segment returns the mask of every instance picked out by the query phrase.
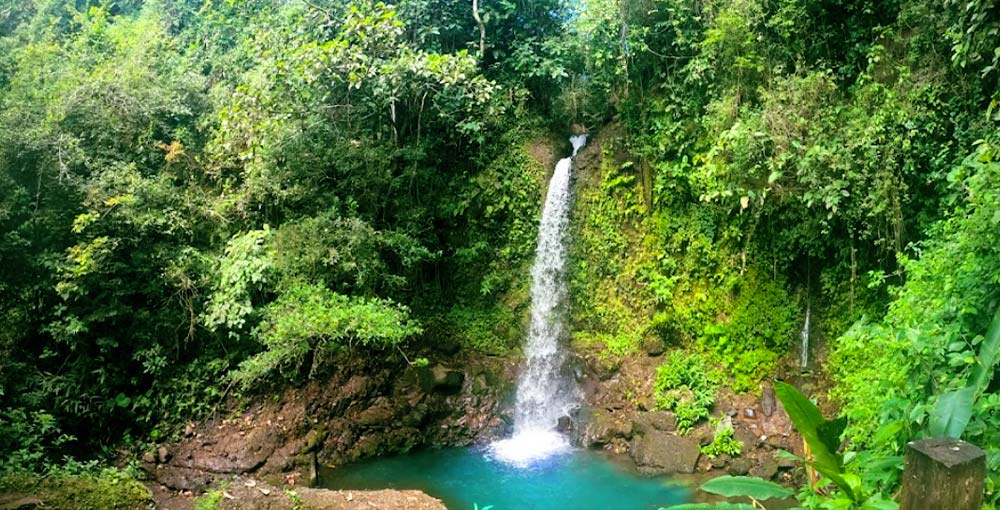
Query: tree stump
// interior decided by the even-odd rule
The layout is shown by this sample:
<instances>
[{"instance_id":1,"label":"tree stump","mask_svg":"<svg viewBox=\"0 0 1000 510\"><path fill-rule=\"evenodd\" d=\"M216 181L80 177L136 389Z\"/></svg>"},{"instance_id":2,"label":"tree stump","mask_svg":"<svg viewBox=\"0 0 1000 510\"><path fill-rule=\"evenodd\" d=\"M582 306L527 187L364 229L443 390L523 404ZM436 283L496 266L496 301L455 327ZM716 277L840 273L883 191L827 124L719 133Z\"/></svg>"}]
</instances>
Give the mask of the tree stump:
<instances>
[{"instance_id":1,"label":"tree stump","mask_svg":"<svg viewBox=\"0 0 1000 510\"><path fill-rule=\"evenodd\" d=\"M900 510L980 510L982 504L985 473L985 454L980 448L967 442L950 438L934 438L907 443Z\"/></svg>"}]
</instances>

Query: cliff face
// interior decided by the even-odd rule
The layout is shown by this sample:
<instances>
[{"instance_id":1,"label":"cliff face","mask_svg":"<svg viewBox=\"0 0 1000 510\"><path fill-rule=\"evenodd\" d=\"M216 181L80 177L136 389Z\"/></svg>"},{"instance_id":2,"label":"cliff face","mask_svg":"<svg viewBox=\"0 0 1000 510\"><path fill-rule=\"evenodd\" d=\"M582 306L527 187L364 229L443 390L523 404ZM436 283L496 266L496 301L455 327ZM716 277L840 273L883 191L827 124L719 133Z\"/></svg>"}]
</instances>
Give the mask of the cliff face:
<instances>
[{"instance_id":1,"label":"cliff face","mask_svg":"<svg viewBox=\"0 0 1000 510\"><path fill-rule=\"evenodd\" d=\"M260 396L244 410L230 409L228 417L211 419L188 428L183 439L144 456L145 466L156 481L169 489L203 491L217 481L237 475L253 475L283 485L311 485L315 480L317 464L335 466L362 459L423 447L464 446L501 435L505 427L503 400L507 397L514 366L508 359L456 355L430 367L413 367L401 362L393 364L346 356L338 364L343 368L326 379L311 382L303 387L287 389L278 395Z\"/></svg>"}]
</instances>

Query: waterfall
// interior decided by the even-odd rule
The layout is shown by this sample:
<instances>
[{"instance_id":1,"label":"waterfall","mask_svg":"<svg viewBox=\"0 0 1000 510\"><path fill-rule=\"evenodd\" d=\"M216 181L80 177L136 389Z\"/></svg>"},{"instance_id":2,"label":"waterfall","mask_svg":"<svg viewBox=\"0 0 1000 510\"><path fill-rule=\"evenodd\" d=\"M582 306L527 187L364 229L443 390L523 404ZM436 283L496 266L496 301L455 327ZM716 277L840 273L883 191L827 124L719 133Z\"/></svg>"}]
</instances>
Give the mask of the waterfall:
<instances>
[{"instance_id":1,"label":"waterfall","mask_svg":"<svg viewBox=\"0 0 1000 510\"><path fill-rule=\"evenodd\" d=\"M559 345L567 335L564 313L566 306L567 290L564 276L566 259L566 240L569 217L572 158L586 142L586 134L569 138L573 148L572 156L559 161L550 180L540 223L535 258L532 269L531 304L531 318L525 346L526 361L517 386L514 416L514 433L511 438L495 442L491 447L491 452L496 458L516 465L525 466L570 448L568 439L554 430L559 418L568 414L578 401L578 392L573 377L564 377L566 354Z\"/></svg>"},{"instance_id":2,"label":"waterfall","mask_svg":"<svg viewBox=\"0 0 1000 510\"><path fill-rule=\"evenodd\" d=\"M809 359L809 348L811 305L807 303L807 308L803 327L800 333L801 347L800 360L802 368L807 368Z\"/></svg>"}]
</instances>

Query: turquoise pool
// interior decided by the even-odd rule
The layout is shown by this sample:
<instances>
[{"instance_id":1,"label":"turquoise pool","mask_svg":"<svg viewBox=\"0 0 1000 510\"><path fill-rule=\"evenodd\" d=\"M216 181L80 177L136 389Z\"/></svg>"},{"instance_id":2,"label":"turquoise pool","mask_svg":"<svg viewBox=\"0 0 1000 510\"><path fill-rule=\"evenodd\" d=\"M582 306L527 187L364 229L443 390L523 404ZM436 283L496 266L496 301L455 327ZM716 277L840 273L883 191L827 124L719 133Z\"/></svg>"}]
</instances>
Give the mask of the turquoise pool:
<instances>
[{"instance_id":1,"label":"turquoise pool","mask_svg":"<svg viewBox=\"0 0 1000 510\"><path fill-rule=\"evenodd\" d=\"M651 510L688 501L689 491L665 479L641 477L599 453L574 449L525 467L517 467L495 459L486 449L466 448L421 451L400 456L377 459L322 472L320 486L335 489L419 489L443 501L449 510L566 510Z\"/></svg>"}]
</instances>

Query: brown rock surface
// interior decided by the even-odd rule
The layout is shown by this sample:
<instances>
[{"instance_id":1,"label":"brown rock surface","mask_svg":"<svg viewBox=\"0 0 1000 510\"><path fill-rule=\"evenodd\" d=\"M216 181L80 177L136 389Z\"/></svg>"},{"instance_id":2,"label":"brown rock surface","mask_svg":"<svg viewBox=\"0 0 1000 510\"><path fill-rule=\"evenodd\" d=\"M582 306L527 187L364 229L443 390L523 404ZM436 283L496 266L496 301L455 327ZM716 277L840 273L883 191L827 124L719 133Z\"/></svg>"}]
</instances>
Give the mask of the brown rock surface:
<instances>
[{"instance_id":1,"label":"brown rock surface","mask_svg":"<svg viewBox=\"0 0 1000 510\"><path fill-rule=\"evenodd\" d=\"M163 446L153 460L146 458L145 467L159 483L177 490L203 491L215 482L237 475L252 474L263 477L293 472L301 483L308 483L314 475L316 464L338 465L374 456L399 452L422 446L462 446L499 435L503 428L501 401L507 394L507 381L513 381L513 365L508 359L467 356L450 362L448 366L462 366L462 371L437 364L433 369L409 366L401 362L393 366L374 359L346 358L332 365L346 368L302 387L285 390L278 398L262 397L240 413L231 412L230 417L213 419L192 427L181 442ZM484 388L465 383L477 378L496 382Z\"/></svg>"}]
</instances>

